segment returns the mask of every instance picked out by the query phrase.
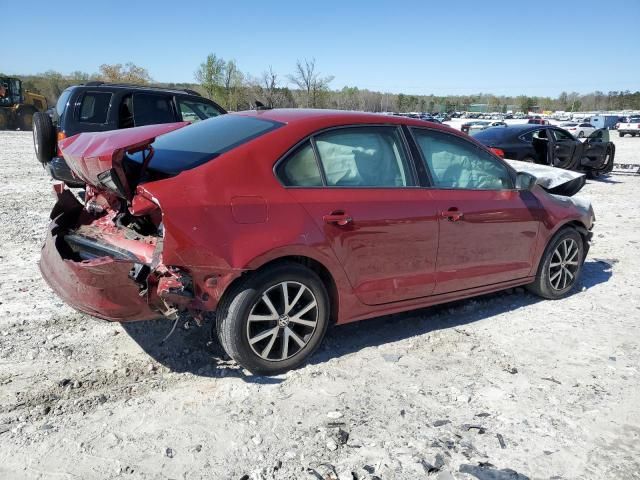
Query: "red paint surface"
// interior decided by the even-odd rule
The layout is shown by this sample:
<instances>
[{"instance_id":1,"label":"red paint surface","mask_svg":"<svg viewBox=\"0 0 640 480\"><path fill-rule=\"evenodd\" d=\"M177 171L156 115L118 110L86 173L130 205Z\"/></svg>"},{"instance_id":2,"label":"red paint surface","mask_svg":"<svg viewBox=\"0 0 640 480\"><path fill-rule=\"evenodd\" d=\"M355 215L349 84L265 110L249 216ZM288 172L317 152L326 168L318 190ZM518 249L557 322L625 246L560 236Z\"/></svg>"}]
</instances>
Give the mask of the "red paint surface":
<instances>
[{"instance_id":1,"label":"red paint surface","mask_svg":"<svg viewBox=\"0 0 640 480\"><path fill-rule=\"evenodd\" d=\"M404 124L430 128L468 139L466 135L447 127L401 117L329 111L277 110L239 113L281 121L285 125L200 166L172 178L140 185L136 193L145 197L132 201L138 212L154 211L150 201L160 207L164 231L160 261L165 266L177 266L192 276L198 309L214 310L229 285L245 271L258 269L271 261L290 256L311 258L325 267L336 285L339 323L436 304L531 282L547 242L556 230L571 220L591 227L576 208L558 201L537 187L532 191L470 191L412 187L399 189L351 188L284 188L273 174L274 165L296 142L321 129L342 125L365 124ZM65 301L85 312L113 320L138 320L155 315L126 274L130 266L107 260L92 268L61 259L51 235L43 250L41 268L46 279ZM96 175L116 165L131 141L139 149L164 130L182 127L174 124L98 134L101 139L74 137L62 144L64 152L87 181L95 182ZM343 224L325 216L338 214L351 219ZM81 145L92 150L85 161Z\"/></svg>"}]
</instances>

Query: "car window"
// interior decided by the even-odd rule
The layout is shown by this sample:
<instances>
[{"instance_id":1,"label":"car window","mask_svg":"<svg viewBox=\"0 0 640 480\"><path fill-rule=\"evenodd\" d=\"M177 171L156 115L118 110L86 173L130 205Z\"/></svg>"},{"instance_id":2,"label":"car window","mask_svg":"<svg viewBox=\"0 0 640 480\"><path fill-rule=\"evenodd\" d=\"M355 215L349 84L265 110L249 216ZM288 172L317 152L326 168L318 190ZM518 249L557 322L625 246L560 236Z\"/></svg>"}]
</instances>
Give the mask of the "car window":
<instances>
[{"instance_id":1,"label":"car window","mask_svg":"<svg viewBox=\"0 0 640 480\"><path fill-rule=\"evenodd\" d=\"M414 186L415 184L403 146L399 131L396 127L352 127L333 130L315 136L316 147L324 170L328 186L379 187L401 187Z\"/></svg>"},{"instance_id":2,"label":"car window","mask_svg":"<svg viewBox=\"0 0 640 480\"><path fill-rule=\"evenodd\" d=\"M286 186L296 186L300 187L319 186L323 185L321 175L312 146L310 141L306 141L303 145L299 147L278 166L277 173L278 176Z\"/></svg>"},{"instance_id":3,"label":"car window","mask_svg":"<svg viewBox=\"0 0 640 480\"><path fill-rule=\"evenodd\" d=\"M532 138L546 140L548 139L548 133L547 129L541 129L533 132L532 133Z\"/></svg>"},{"instance_id":4,"label":"car window","mask_svg":"<svg viewBox=\"0 0 640 480\"><path fill-rule=\"evenodd\" d=\"M81 122L97 124L104 124L107 120L107 116L112 95L111 93L103 92L86 92L83 97L81 102L79 120Z\"/></svg>"},{"instance_id":5,"label":"car window","mask_svg":"<svg viewBox=\"0 0 640 480\"><path fill-rule=\"evenodd\" d=\"M485 151L467 141L446 133L414 129L415 137L427 167L431 174L435 187L450 189L498 190L513 188L512 179L506 166Z\"/></svg>"},{"instance_id":6,"label":"car window","mask_svg":"<svg viewBox=\"0 0 640 480\"><path fill-rule=\"evenodd\" d=\"M573 140L573 137L567 132L557 129L553 129L554 136L557 141L569 141Z\"/></svg>"},{"instance_id":7,"label":"car window","mask_svg":"<svg viewBox=\"0 0 640 480\"><path fill-rule=\"evenodd\" d=\"M139 93L133 93L133 117L135 126L140 126L154 124L171 123L177 121L174 115L172 105L172 98L166 95Z\"/></svg>"},{"instance_id":8,"label":"car window","mask_svg":"<svg viewBox=\"0 0 640 480\"><path fill-rule=\"evenodd\" d=\"M191 169L215 159L220 155L284 125L275 121L237 115L221 115L176 130L160 136L151 144L154 152L149 164L149 169L172 175ZM142 151L128 156L131 161L142 163Z\"/></svg>"},{"instance_id":9,"label":"car window","mask_svg":"<svg viewBox=\"0 0 640 480\"><path fill-rule=\"evenodd\" d=\"M187 121L193 123L202 120L220 115L221 112L211 105L207 103L183 99L178 99L178 105L183 121Z\"/></svg>"}]
</instances>

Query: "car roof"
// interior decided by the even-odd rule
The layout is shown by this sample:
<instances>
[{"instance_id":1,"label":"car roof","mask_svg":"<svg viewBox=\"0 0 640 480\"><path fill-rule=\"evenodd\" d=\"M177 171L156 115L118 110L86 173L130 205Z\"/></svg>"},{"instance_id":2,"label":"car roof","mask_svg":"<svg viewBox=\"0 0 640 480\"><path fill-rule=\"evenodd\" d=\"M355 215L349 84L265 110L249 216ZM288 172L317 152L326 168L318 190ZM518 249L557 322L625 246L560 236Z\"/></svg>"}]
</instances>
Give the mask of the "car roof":
<instances>
[{"instance_id":1,"label":"car roof","mask_svg":"<svg viewBox=\"0 0 640 480\"><path fill-rule=\"evenodd\" d=\"M172 88L148 85L131 84L121 83L112 83L95 81L93 82L88 82L84 84L72 85L66 89L78 89L82 88L89 89L122 90L157 91L177 94L197 96L204 98L201 94L193 90L187 89Z\"/></svg>"},{"instance_id":2,"label":"car roof","mask_svg":"<svg viewBox=\"0 0 640 480\"><path fill-rule=\"evenodd\" d=\"M266 110L251 110L232 113L230 115L250 116L283 123L291 125L298 124L318 123L327 126L336 126L354 124L390 124L420 126L450 132L458 132L449 126L423 120L416 118L367 112L321 109L268 109Z\"/></svg>"}]
</instances>

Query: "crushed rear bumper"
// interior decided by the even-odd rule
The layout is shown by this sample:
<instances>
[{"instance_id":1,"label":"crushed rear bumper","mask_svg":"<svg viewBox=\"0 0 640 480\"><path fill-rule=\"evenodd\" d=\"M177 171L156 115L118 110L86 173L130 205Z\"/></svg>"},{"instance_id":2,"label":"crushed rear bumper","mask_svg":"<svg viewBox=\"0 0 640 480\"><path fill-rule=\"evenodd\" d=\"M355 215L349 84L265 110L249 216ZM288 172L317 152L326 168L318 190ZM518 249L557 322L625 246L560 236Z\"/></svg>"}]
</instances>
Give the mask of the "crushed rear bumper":
<instances>
[{"instance_id":1,"label":"crushed rear bumper","mask_svg":"<svg viewBox=\"0 0 640 480\"><path fill-rule=\"evenodd\" d=\"M163 316L158 311L154 311L147 302L146 295L141 295L140 286L128 275L136 263L135 261L102 256L91 259L78 261L72 258L72 250L64 238L66 222L71 221L67 217L74 213L64 212L51 221L41 255L39 267L43 277L54 292L68 304L80 311L109 321L132 321L153 319ZM60 200L56 205L59 209Z\"/></svg>"}]
</instances>

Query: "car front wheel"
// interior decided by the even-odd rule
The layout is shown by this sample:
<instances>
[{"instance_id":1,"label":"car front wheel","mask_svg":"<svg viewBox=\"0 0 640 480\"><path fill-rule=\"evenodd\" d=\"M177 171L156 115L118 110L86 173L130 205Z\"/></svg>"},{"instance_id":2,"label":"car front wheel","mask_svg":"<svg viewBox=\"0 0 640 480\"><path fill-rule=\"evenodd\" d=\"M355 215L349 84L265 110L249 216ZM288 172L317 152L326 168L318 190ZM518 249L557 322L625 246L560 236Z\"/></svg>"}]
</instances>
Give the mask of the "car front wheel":
<instances>
[{"instance_id":1,"label":"car front wheel","mask_svg":"<svg viewBox=\"0 0 640 480\"><path fill-rule=\"evenodd\" d=\"M584 246L582 236L573 228L566 228L557 233L549 243L541 260L535 281L528 286L532 292L546 299L557 299L565 297L575 286L580 276L584 259Z\"/></svg>"},{"instance_id":2,"label":"car front wheel","mask_svg":"<svg viewBox=\"0 0 640 480\"><path fill-rule=\"evenodd\" d=\"M329 322L329 303L326 289L316 273L296 263L283 263L251 274L236 285L225 295L218 309L216 322L217 334L222 346L230 357L243 367L255 374L274 375L298 367L309 357L322 341Z\"/></svg>"}]
</instances>

